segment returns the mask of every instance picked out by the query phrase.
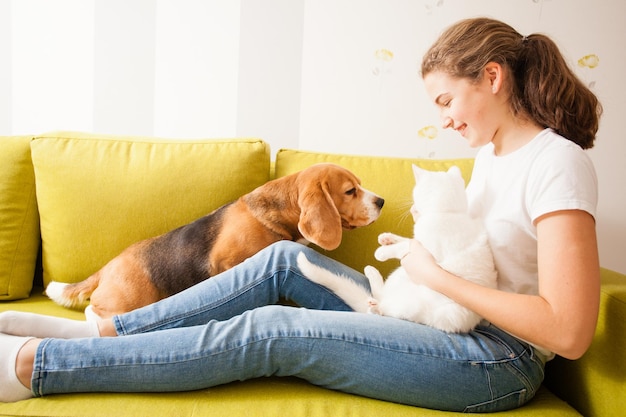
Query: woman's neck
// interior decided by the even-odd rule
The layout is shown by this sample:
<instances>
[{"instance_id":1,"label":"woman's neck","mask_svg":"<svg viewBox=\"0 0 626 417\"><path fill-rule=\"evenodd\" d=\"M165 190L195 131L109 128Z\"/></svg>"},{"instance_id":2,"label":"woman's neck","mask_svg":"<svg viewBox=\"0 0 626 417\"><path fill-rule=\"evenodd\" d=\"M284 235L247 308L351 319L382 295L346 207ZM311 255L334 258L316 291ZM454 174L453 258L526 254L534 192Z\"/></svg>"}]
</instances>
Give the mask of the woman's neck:
<instances>
[{"instance_id":1,"label":"woman's neck","mask_svg":"<svg viewBox=\"0 0 626 417\"><path fill-rule=\"evenodd\" d=\"M511 153L521 148L535 138L543 129L545 128L533 122L527 121L520 122L520 119L515 119L509 124L503 124L494 137L492 141L494 145L494 153L498 156L503 156Z\"/></svg>"}]
</instances>

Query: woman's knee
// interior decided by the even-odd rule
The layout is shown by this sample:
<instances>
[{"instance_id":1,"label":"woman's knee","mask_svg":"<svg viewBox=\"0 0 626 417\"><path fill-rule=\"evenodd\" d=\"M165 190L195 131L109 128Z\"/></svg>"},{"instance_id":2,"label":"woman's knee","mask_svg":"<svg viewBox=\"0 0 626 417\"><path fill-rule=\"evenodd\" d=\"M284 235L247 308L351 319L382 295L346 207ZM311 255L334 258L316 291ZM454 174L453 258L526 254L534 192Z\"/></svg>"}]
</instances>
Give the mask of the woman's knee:
<instances>
[{"instance_id":1,"label":"woman's knee","mask_svg":"<svg viewBox=\"0 0 626 417\"><path fill-rule=\"evenodd\" d=\"M302 252L313 253L313 256L317 256L317 252L310 248L302 244L292 241L282 240L272 244L261 252L262 253L274 262L278 262L282 265L296 265L298 254Z\"/></svg>"},{"instance_id":2,"label":"woman's knee","mask_svg":"<svg viewBox=\"0 0 626 417\"><path fill-rule=\"evenodd\" d=\"M306 246L297 242L286 240L280 240L270 245L267 249L277 252L287 254L293 254L297 255L300 251L305 250L312 250Z\"/></svg>"}]
</instances>

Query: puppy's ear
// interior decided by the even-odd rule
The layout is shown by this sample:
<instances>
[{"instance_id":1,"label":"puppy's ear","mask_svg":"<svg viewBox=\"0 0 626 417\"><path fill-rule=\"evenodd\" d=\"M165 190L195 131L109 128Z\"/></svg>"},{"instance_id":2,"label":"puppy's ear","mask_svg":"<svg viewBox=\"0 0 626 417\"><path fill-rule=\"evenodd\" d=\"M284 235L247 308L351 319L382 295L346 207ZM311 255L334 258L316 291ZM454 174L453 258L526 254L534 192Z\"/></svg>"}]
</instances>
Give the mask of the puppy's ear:
<instances>
[{"instance_id":1,"label":"puppy's ear","mask_svg":"<svg viewBox=\"0 0 626 417\"><path fill-rule=\"evenodd\" d=\"M327 250L332 250L337 248L341 242L342 232L341 217L329 193L327 183L323 181L321 182L315 181L300 191L298 201L301 211L298 225L298 229L305 239Z\"/></svg>"}]
</instances>

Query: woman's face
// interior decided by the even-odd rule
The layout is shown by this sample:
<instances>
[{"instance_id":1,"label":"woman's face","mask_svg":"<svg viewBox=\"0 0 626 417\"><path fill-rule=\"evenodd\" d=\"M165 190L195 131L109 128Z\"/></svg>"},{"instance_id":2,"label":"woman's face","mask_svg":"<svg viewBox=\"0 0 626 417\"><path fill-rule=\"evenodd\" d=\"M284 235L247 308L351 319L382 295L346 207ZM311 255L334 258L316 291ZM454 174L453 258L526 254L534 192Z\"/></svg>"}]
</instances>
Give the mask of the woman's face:
<instances>
[{"instance_id":1,"label":"woman's face","mask_svg":"<svg viewBox=\"0 0 626 417\"><path fill-rule=\"evenodd\" d=\"M500 127L502 109L507 107L501 105L496 97L498 84L494 84L494 80L486 70L480 81L474 83L467 79L452 77L440 71L428 73L424 78L424 82L427 92L439 110L443 128L452 128L461 134L467 141L470 147L477 147L482 146L496 139Z\"/></svg>"}]
</instances>

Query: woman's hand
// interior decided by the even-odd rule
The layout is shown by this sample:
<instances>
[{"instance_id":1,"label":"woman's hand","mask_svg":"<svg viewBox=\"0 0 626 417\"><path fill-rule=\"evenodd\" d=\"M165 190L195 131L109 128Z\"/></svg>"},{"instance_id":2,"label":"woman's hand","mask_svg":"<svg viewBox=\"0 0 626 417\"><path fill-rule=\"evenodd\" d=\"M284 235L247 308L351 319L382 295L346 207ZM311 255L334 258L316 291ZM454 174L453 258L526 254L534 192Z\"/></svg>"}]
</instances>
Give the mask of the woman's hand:
<instances>
[{"instance_id":1,"label":"woman's hand","mask_svg":"<svg viewBox=\"0 0 626 417\"><path fill-rule=\"evenodd\" d=\"M435 259L431 253L423 247L421 243L415 239L410 239L409 252L401 258L401 264L408 274L411 279L417 284L425 285L431 287L432 283L436 278L437 274L443 270L441 268L437 263Z\"/></svg>"}]
</instances>

